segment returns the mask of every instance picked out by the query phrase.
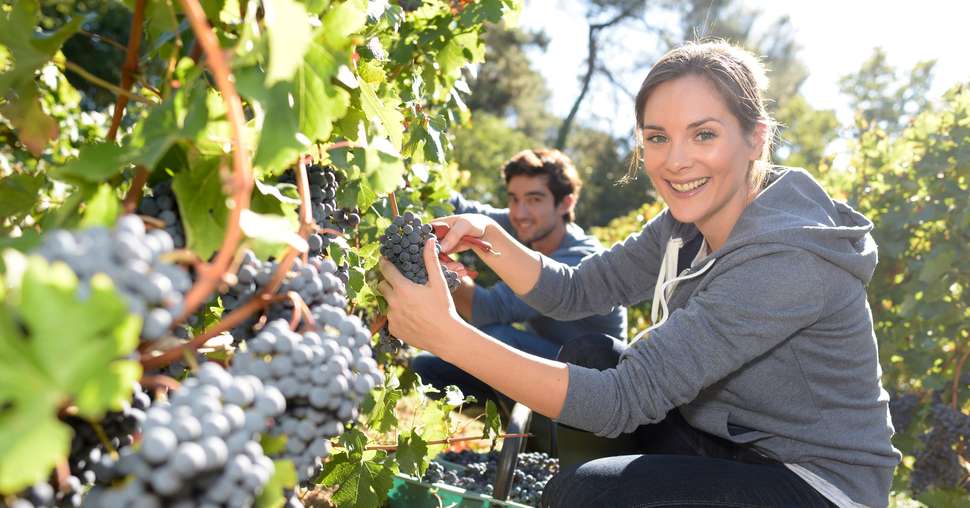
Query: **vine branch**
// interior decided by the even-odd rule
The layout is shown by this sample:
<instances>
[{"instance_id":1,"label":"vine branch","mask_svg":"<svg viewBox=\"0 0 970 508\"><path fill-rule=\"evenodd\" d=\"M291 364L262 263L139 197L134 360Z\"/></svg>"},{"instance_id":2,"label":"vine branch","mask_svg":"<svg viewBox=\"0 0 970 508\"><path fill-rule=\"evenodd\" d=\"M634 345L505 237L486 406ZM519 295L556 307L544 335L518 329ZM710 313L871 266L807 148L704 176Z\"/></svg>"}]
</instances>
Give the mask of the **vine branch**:
<instances>
[{"instance_id":1,"label":"vine branch","mask_svg":"<svg viewBox=\"0 0 970 508\"><path fill-rule=\"evenodd\" d=\"M214 260L203 270L199 272L197 281L185 296L183 313L175 320L177 324L193 313L209 296L221 281L223 275L231 264L236 248L243 237L239 222L242 212L248 208L253 185L252 169L248 151L244 145L242 136L245 120L241 100L235 88L228 63L217 38L210 26L198 0L179 0L196 37L196 41L206 55L206 64L211 70L226 107L230 128L231 141L233 148L233 171L229 187L233 194L233 205L223 242Z\"/></svg>"},{"instance_id":2,"label":"vine branch","mask_svg":"<svg viewBox=\"0 0 970 508\"><path fill-rule=\"evenodd\" d=\"M128 99L148 104L152 102L145 97L134 93L119 87L94 75L79 65L69 60L64 60L64 65L65 69L70 70L86 80L94 84L112 92L118 95L119 99L123 98L127 101Z\"/></svg>"},{"instance_id":3,"label":"vine branch","mask_svg":"<svg viewBox=\"0 0 970 508\"><path fill-rule=\"evenodd\" d=\"M145 0L136 0L133 13L125 60L122 69L120 89L127 93L133 84L133 75L138 66L138 59L143 27ZM112 119L107 136L108 140L115 141L129 98L126 94L119 94L116 101Z\"/></svg>"}]
</instances>

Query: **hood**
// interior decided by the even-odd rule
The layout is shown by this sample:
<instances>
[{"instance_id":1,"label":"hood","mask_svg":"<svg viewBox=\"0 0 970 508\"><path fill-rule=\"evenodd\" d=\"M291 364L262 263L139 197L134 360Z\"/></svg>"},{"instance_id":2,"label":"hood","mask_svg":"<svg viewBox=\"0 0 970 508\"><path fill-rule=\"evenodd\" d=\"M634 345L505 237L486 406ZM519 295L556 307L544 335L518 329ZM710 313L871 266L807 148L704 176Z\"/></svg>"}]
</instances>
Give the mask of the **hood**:
<instances>
[{"instance_id":1,"label":"hood","mask_svg":"<svg viewBox=\"0 0 970 508\"><path fill-rule=\"evenodd\" d=\"M803 169L787 168L769 173L768 186L743 212L723 247L711 254L718 257L739 248L755 244L781 243L804 249L840 267L865 283L871 280L877 261L877 247L870 234L873 228L872 222L845 203L833 201L815 179Z\"/></svg>"}]
</instances>

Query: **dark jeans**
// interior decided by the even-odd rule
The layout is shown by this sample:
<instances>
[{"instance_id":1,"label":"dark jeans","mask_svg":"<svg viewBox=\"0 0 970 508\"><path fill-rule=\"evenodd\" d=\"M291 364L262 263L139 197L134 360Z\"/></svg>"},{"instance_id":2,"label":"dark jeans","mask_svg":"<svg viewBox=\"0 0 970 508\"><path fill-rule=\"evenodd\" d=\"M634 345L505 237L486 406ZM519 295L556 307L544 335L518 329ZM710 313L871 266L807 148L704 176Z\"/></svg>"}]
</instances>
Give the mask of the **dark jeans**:
<instances>
[{"instance_id":1,"label":"dark jeans","mask_svg":"<svg viewBox=\"0 0 970 508\"><path fill-rule=\"evenodd\" d=\"M541 506L561 508L620 507L830 507L834 505L781 463L758 454L750 448L693 428L682 417L679 410L673 408L662 421L639 427L633 434L629 454L599 458L565 468L545 486ZM561 361L603 370L615 367L626 344L605 335L588 335L566 343L557 358ZM559 449L570 446L568 439L559 439Z\"/></svg>"},{"instance_id":2,"label":"dark jeans","mask_svg":"<svg viewBox=\"0 0 970 508\"><path fill-rule=\"evenodd\" d=\"M417 354L411 361L411 369L421 376L423 382L441 390L450 385L454 385L461 389L464 395L473 395L481 404L490 399L507 403L511 401L470 374L430 353ZM538 335L517 329L509 325L496 324L480 327L482 332L508 345L531 354L549 359L555 359L561 345L548 340Z\"/></svg>"}]
</instances>

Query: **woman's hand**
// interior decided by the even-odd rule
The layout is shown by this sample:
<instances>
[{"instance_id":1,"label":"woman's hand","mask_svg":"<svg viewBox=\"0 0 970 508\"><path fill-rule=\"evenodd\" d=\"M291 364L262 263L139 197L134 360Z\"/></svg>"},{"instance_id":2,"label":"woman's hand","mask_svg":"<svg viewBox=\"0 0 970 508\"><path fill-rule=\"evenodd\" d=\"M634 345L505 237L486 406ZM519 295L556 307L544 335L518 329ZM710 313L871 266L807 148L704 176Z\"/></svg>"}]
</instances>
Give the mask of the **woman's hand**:
<instances>
[{"instance_id":1,"label":"woman's hand","mask_svg":"<svg viewBox=\"0 0 970 508\"><path fill-rule=\"evenodd\" d=\"M474 214L462 214L438 218L432 221L432 224L439 223L446 224L449 228L447 233L440 241L442 252L448 254L459 252L473 248L467 243L462 243L461 239L466 236L478 239L482 239L485 236L488 226L498 226L492 219L484 215Z\"/></svg>"},{"instance_id":2,"label":"woman's hand","mask_svg":"<svg viewBox=\"0 0 970 508\"><path fill-rule=\"evenodd\" d=\"M379 267L385 279L379 283L380 292L388 303L387 313L389 330L391 334L413 346L433 352L443 339L455 336L453 332L462 322L452 300L435 251L435 239L430 239L424 244L423 255L428 275L428 285L417 284L408 280L388 259L381 257Z\"/></svg>"}]
</instances>

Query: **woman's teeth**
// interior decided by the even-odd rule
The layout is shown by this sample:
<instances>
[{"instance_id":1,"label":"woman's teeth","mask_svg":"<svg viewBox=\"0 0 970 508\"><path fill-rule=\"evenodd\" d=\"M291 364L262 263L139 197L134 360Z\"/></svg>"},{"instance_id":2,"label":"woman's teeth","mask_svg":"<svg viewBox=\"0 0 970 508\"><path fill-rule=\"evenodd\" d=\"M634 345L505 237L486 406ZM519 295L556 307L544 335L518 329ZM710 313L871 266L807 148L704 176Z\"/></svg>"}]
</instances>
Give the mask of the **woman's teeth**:
<instances>
[{"instance_id":1,"label":"woman's teeth","mask_svg":"<svg viewBox=\"0 0 970 508\"><path fill-rule=\"evenodd\" d=\"M671 187L680 192L688 192L697 188L706 183L709 179L709 177L705 177L699 179L684 183L678 183L670 182Z\"/></svg>"}]
</instances>

